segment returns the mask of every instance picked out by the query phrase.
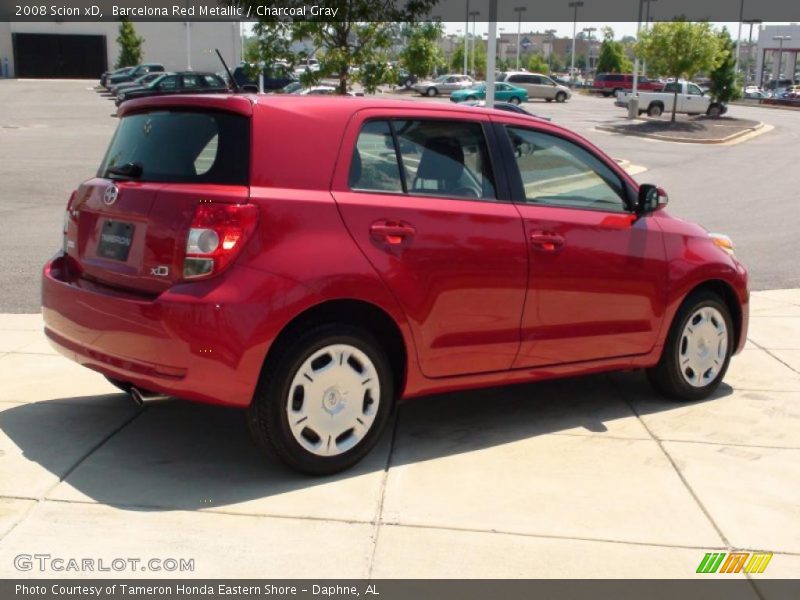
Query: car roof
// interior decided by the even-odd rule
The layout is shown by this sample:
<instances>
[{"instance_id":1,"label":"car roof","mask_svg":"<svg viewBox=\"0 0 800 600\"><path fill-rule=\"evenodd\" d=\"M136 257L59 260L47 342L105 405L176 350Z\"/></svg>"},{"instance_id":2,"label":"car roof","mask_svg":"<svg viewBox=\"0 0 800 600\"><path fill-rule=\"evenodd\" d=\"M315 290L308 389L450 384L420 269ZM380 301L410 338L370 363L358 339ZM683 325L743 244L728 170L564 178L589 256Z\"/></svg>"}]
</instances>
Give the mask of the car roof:
<instances>
[{"instance_id":1,"label":"car roof","mask_svg":"<svg viewBox=\"0 0 800 600\"><path fill-rule=\"evenodd\" d=\"M157 96L135 99L122 103L117 114L121 117L150 108L183 107L200 108L204 107L214 110L224 110L248 116L273 108L282 110L288 113L303 114L309 118L340 119L347 121L356 114L364 110L376 109L408 114L412 111L441 113L442 118L446 118L448 114L482 114L506 118L530 118L525 115L484 107L462 106L453 103L423 102L407 99L388 99L368 97L318 95L244 94L216 95L212 94L190 94L186 95ZM572 135L577 134L565 128L543 119L536 119L539 125L555 132L566 132Z\"/></svg>"}]
</instances>

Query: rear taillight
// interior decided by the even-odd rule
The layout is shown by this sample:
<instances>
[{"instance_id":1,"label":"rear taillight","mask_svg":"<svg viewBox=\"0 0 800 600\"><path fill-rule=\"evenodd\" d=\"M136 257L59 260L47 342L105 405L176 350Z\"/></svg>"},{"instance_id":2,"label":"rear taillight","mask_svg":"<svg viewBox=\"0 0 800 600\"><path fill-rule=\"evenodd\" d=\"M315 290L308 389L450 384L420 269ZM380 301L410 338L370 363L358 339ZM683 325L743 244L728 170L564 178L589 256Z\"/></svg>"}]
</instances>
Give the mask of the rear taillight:
<instances>
[{"instance_id":1,"label":"rear taillight","mask_svg":"<svg viewBox=\"0 0 800 600\"><path fill-rule=\"evenodd\" d=\"M254 230L257 222L258 211L255 205L245 204L201 203L197 206L187 239L183 271L184 279L196 279L208 277L220 273L234 260Z\"/></svg>"},{"instance_id":2,"label":"rear taillight","mask_svg":"<svg viewBox=\"0 0 800 600\"><path fill-rule=\"evenodd\" d=\"M76 194L74 190L69 198L67 206L64 213L62 231L62 250L66 255L68 248L68 237L69 225L73 218L72 207Z\"/></svg>"}]
</instances>

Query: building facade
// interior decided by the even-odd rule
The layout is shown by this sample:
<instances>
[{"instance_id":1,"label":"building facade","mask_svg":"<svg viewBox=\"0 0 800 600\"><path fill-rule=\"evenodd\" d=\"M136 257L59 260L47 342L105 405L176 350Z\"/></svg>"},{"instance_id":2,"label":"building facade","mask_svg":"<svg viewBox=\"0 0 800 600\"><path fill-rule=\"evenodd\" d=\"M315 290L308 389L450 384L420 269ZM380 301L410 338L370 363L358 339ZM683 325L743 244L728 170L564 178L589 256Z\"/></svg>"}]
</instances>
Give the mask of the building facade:
<instances>
[{"instance_id":1,"label":"building facade","mask_svg":"<svg viewBox=\"0 0 800 600\"><path fill-rule=\"evenodd\" d=\"M764 85L772 79L787 79L798 80L800 75L798 71L797 57L800 52L800 25L796 24L785 25L761 26L758 35L758 42L755 49L755 67L752 77L757 85ZM778 36L789 39L778 40Z\"/></svg>"},{"instance_id":2,"label":"building facade","mask_svg":"<svg viewBox=\"0 0 800 600\"><path fill-rule=\"evenodd\" d=\"M0 76L27 78L94 78L115 65L119 56L119 46L116 41L119 31L119 22L0 22ZM134 26L137 34L143 37L143 62L161 63L169 70L219 71L223 68L213 49L218 48L231 69L241 61L241 33L239 23L234 21L218 22L135 22Z\"/></svg>"}]
</instances>

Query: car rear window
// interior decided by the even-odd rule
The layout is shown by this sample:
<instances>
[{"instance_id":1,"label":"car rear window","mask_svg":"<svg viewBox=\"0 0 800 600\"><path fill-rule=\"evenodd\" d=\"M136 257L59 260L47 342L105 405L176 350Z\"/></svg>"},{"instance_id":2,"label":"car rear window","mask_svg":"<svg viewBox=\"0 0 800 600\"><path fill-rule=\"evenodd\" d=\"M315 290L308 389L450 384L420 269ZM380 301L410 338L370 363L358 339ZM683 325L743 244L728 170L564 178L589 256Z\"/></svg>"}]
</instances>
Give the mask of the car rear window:
<instances>
[{"instance_id":1,"label":"car rear window","mask_svg":"<svg viewBox=\"0 0 800 600\"><path fill-rule=\"evenodd\" d=\"M247 185L249 170L249 119L243 116L217 111L164 110L130 115L122 118L98 172L99 177L120 177L152 182L201 183L239 185Z\"/></svg>"}]
</instances>

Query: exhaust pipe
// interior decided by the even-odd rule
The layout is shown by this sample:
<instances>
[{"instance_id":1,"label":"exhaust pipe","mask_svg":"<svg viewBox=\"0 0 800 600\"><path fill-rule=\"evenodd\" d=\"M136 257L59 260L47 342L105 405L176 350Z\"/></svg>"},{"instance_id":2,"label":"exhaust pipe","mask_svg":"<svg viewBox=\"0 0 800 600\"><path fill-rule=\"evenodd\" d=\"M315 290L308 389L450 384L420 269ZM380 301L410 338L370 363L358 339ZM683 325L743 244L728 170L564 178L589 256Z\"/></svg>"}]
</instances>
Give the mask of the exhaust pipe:
<instances>
[{"instance_id":1,"label":"exhaust pipe","mask_svg":"<svg viewBox=\"0 0 800 600\"><path fill-rule=\"evenodd\" d=\"M145 402L150 402L168 399L170 396L168 395L155 393L140 389L132 385L129 393L134 402L139 406L144 406Z\"/></svg>"}]
</instances>

